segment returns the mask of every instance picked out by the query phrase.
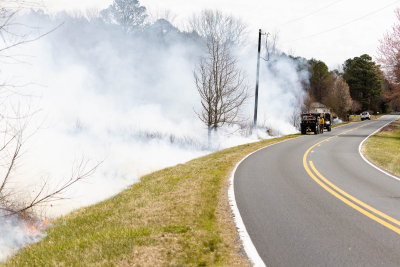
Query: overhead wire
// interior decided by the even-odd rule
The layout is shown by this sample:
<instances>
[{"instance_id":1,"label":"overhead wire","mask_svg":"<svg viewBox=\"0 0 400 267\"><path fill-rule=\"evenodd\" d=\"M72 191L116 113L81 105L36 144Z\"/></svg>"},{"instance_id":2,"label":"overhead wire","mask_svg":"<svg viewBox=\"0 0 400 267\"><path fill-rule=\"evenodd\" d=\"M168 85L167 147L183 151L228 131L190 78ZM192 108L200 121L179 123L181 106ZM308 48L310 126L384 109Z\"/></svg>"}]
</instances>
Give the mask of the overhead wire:
<instances>
[{"instance_id":1,"label":"overhead wire","mask_svg":"<svg viewBox=\"0 0 400 267\"><path fill-rule=\"evenodd\" d=\"M304 16L300 17L296 19L280 25L273 27L273 29L275 29L286 25L294 22L309 16L314 14L331 6L343 0L338 0L340 1L337 1L329 5L322 8L311 13Z\"/></svg>"},{"instance_id":2,"label":"overhead wire","mask_svg":"<svg viewBox=\"0 0 400 267\"><path fill-rule=\"evenodd\" d=\"M354 20L341 25L327 30L322 32L318 33L308 36L292 40L288 41L281 42L281 43L285 43L297 41L309 38L322 34L326 33L330 31L334 30L352 23L364 18L371 15L376 13L393 5L400 2L400 0L398 1L397 1L384 7L373 12L363 16Z\"/></svg>"}]
</instances>

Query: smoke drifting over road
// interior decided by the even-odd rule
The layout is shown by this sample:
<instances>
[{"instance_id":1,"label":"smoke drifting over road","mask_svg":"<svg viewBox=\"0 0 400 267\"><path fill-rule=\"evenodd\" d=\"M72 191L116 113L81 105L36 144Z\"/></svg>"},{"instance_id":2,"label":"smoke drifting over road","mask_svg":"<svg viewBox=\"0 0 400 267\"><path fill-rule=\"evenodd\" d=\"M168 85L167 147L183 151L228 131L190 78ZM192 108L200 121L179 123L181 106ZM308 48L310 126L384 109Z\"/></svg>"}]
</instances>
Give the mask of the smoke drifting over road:
<instances>
[{"instance_id":1,"label":"smoke drifting over road","mask_svg":"<svg viewBox=\"0 0 400 267\"><path fill-rule=\"evenodd\" d=\"M96 17L90 22L82 18L72 18L64 12L51 19L39 11L19 19L25 24L43 27L42 31L49 30L64 22L62 26L49 36L19 48L19 53L35 57L22 57L28 64L9 65L2 69L2 77L18 77L19 83L35 82L20 89L26 95L31 95L30 100L42 110L35 117L36 125L43 123L41 129L30 139L25 159L18 171L16 184L35 186L45 174L49 176L50 185L55 185L64 179L68 179L73 161L82 157L103 162L91 178L71 188L67 195L74 197L71 201L64 201L47 209L48 216L55 217L80 207L92 204L110 197L138 181L142 175L205 155L213 151L259 140L241 135L238 126L226 127L219 131L219 136L214 139L211 151L207 146L207 130L193 111L200 109L200 99L194 84L193 73L194 65L203 51L201 38L195 33L183 33L164 20L159 20L145 29L146 34L128 37L117 25L106 24ZM281 135L298 132L289 118L294 109L300 106L305 95L300 83L307 78L308 72L297 70L303 63L281 55L272 55L270 62L262 63L260 75L259 122L269 129L269 133L260 129L259 136L267 139L270 133ZM13 252L15 247L19 248L38 239L41 235L31 237L21 230L21 222L10 218L0 225L0 261ZM249 79L254 80L256 68L256 51L238 53L240 67L245 70ZM252 119L253 101L251 97L246 108L248 117ZM20 95L15 98L23 104L25 97Z\"/></svg>"}]
</instances>

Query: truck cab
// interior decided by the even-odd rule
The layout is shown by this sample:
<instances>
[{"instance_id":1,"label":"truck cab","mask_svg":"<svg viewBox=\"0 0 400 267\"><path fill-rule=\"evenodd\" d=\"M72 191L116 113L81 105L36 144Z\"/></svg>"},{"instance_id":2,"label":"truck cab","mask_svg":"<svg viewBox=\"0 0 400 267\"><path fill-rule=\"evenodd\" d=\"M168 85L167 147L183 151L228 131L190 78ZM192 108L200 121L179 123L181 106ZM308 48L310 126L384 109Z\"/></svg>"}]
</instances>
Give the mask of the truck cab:
<instances>
[{"instance_id":1,"label":"truck cab","mask_svg":"<svg viewBox=\"0 0 400 267\"><path fill-rule=\"evenodd\" d=\"M320 113L303 113L301 116L302 120L301 121L300 128L301 126L301 134L307 134L308 132L312 132L315 134L319 134L321 125L320 124Z\"/></svg>"}]
</instances>

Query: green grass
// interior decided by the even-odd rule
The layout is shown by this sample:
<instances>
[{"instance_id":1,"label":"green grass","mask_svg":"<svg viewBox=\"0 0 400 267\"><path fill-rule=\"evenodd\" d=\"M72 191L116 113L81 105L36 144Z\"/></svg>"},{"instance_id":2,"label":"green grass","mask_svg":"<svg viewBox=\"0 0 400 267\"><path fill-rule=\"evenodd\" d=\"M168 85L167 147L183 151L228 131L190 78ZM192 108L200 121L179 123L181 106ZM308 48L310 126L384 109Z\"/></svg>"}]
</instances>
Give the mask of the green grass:
<instances>
[{"instance_id":1,"label":"green grass","mask_svg":"<svg viewBox=\"0 0 400 267\"><path fill-rule=\"evenodd\" d=\"M364 144L362 150L363 154L372 162L378 166L400 177L400 119L388 125L383 128L377 133L368 139Z\"/></svg>"},{"instance_id":2,"label":"green grass","mask_svg":"<svg viewBox=\"0 0 400 267\"><path fill-rule=\"evenodd\" d=\"M359 115L350 115L349 120L350 118L350 122L356 122L361 121L361 116ZM378 115L370 115L371 120L377 119L383 116L385 114L382 114Z\"/></svg>"},{"instance_id":3,"label":"green grass","mask_svg":"<svg viewBox=\"0 0 400 267\"><path fill-rule=\"evenodd\" d=\"M352 122L356 122L361 121L361 116L359 115L350 115L349 119L351 123ZM374 116L371 115L371 119L374 119Z\"/></svg>"},{"instance_id":4,"label":"green grass","mask_svg":"<svg viewBox=\"0 0 400 267\"><path fill-rule=\"evenodd\" d=\"M53 228L47 230L47 236L39 242L29 245L0 265L4 267L9 266L250 266L248 259L242 254L237 232L229 204L227 193L230 174L236 164L246 155L262 147L284 140L300 136L300 134L276 138L223 150L189 162L161 170L142 177L141 182L133 185L115 197L92 206L82 208L56 220Z\"/></svg>"}]
</instances>

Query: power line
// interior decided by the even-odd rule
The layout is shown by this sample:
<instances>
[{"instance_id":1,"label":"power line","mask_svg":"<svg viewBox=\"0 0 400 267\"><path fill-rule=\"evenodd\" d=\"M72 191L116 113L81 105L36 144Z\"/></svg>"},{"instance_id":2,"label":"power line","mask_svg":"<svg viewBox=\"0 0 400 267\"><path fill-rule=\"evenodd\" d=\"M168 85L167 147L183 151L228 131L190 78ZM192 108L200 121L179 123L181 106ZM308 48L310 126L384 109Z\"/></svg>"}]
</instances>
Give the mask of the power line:
<instances>
[{"instance_id":1,"label":"power line","mask_svg":"<svg viewBox=\"0 0 400 267\"><path fill-rule=\"evenodd\" d=\"M328 32L339 28L347 25L364 18L378 12L391 6L399 2L400 2L400 0L373 12L361 17L349 22L336 27L330 29L319 33L304 37L301 38L288 41L282 42L280 43L285 43L292 42L308 38L312 37Z\"/></svg>"},{"instance_id":2,"label":"power line","mask_svg":"<svg viewBox=\"0 0 400 267\"><path fill-rule=\"evenodd\" d=\"M275 29L286 25L294 22L309 16L316 13L333 5L343 0L338 0L340 1L337 1L333 3L318 10L304 16L296 19L292 21L290 21L286 23L282 24L278 26L273 27L273 29Z\"/></svg>"}]
</instances>

